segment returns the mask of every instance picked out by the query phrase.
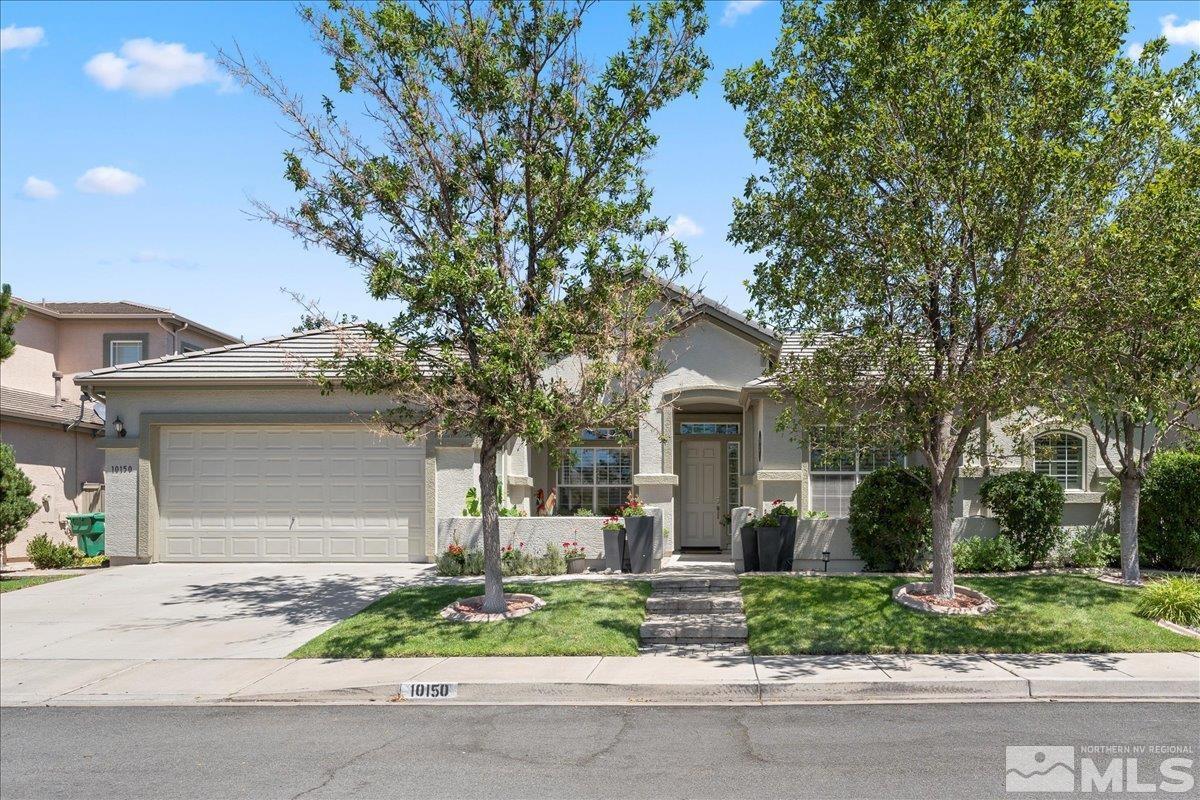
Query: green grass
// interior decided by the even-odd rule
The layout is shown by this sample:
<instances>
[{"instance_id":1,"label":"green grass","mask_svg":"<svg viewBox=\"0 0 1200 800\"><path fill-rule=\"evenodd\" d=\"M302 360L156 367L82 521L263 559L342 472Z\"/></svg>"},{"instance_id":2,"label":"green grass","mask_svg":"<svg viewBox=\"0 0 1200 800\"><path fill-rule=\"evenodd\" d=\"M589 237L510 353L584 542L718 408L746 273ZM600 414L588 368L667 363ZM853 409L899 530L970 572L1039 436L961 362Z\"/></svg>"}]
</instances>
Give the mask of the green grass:
<instances>
[{"instance_id":1,"label":"green grass","mask_svg":"<svg viewBox=\"0 0 1200 800\"><path fill-rule=\"evenodd\" d=\"M536 594L548 604L531 615L507 621L488 623L447 622L437 613L455 599L483 594L482 584L403 588L389 594L298 648L290 656L296 658L360 658L426 656L531 656L636 655L650 584L641 581L621 582L570 581L557 583L505 584L506 591Z\"/></svg>"},{"instance_id":2,"label":"green grass","mask_svg":"<svg viewBox=\"0 0 1200 800\"><path fill-rule=\"evenodd\" d=\"M69 578L78 577L77 575L45 575L41 576L27 576L23 577L7 576L0 578L0 593L4 593Z\"/></svg>"},{"instance_id":3,"label":"green grass","mask_svg":"<svg viewBox=\"0 0 1200 800\"><path fill-rule=\"evenodd\" d=\"M755 654L928 653L1030 653L1200 651L1200 641L1176 634L1134 614L1139 590L1105 584L1087 576L1063 575L996 578L962 578L961 584L987 594L998 603L999 609L983 617L935 616L909 610L891 601L891 590L909 579L890 577L748 577L741 582L748 623L750 648Z\"/></svg>"}]
</instances>

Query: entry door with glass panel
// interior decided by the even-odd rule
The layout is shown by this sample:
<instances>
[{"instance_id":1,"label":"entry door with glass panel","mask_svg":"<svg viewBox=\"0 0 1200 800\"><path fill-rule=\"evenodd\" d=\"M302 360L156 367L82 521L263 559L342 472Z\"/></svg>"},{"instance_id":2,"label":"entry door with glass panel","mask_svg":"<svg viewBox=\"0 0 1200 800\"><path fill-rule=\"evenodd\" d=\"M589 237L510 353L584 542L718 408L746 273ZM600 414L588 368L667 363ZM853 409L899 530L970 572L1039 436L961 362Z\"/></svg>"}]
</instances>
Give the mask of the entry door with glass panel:
<instances>
[{"instance_id":1,"label":"entry door with glass panel","mask_svg":"<svg viewBox=\"0 0 1200 800\"><path fill-rule=\"evenodd\" d=\"M723 467L725 444L718 440L684 440L682 456L683 482L682 489L683 523L681 542L682 547L719 547L721 543L722 498L725 478Z\"/></svg>"}]
</instances>

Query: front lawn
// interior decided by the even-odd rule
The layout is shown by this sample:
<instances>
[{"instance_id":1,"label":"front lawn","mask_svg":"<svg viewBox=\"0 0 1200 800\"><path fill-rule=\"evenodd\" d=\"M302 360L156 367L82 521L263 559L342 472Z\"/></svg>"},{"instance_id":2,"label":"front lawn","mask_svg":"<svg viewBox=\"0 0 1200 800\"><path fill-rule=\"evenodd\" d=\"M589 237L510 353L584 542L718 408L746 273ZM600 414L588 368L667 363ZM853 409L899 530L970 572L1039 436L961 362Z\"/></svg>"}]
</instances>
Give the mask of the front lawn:
<instances>
[{"instance_id":1,"label":"front lawn","mask_svg":"<svg viewBox=\"0 0 1200 800\"><path fill-rule=\"evenodd\" d=\"M892 577L745 577L741 583L749 631L749 645L754 654L931 653L1030 653L1200 651L1200 640L1178 635L1134 615L1136 589L1105 584L1086 575L1050 575L997 578L961 577L960 584L987 594L997 602L1000 609L983 617L948 617L923 614L902 607L890 599L892 589L912 579Z\"/></svg>"},{"instance_id":2,"label":"front lawn","mask_svg":"<svg viewBox=\"0 0 1200 800\"><path fill-rule=\"evenodd\" d=\"M38 585L79 576L75 575L43 575L41 576L6 576L0 577L0 593L4 593Z\"/></svg>"},{"instance_id":3,"label":"front lawn","mask_svg":"<svg viewBox=\"0 0 1200 800\"><path fill-rule=\"evenodd\" d=\"M525 617L494 623L467 623L444 621L437 612L456 599L484 593L482 584L404 588L390 593L297 649L291 658L359 658L436 656L535 656L636 655L650 584L640 581L618 582L568 581L555 583L505 584L505 591L536 594L547 602L545 607Z\"/></svg>"}]
</instances>

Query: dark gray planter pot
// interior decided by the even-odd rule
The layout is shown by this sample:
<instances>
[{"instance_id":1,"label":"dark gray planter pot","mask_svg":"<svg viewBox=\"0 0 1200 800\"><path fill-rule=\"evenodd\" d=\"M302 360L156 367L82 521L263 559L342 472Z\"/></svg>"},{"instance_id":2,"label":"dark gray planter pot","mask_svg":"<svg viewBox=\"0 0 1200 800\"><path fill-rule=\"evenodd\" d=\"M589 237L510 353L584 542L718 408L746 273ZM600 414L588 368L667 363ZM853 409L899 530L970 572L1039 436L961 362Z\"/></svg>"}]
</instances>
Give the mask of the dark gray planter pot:
<instances>
[{"instance_id":1,"label":"dark gray planter pot","mask_svg":"<svg viewBox=\"0 0 1200 800\"><path fill-rule=\"evenodd\" d=\"M788 572L793 571L796 534L797 534L797 517L780 517L781 537L778 567L780 571Z\"/></svg>"},{"instance_id":2,"label":"dark gray planter pot","mask_svg":"<svg viewBox=\"0 0 1200 800\"><path fill-rule=\"evenodd\" d=\"M567 561L567 574L581 574L587 571L587 558L575 558Z\"/></svg>"},{"instance_id":3,"label":"dark gray planter pot","mask_svg":"<svg viewBox=\"0 0 1200 800\"><path fill-rule=\"evenodd\" d=\"M626 551L625 530L603 530L604 540L604 550L605 568L614 572L621 572L626 558Z\"/></svg>"},{"instance_id":4,"label":"dark gray planter pot","mask_svg":"<svg viewBox=\"0 0 1200 800\"><path fill-rule=\"evenodd\" d=\"M759 567L760 571L770 572L779 570L779 555L781 540L781 528L777 526L770 527L760 527L756 529Z\"/></svg>"},{"instance_id":5,"label":"dark gray planter pot","mask_svg":"<svg viewBox=\"0 0 1200 800\"><path fill-rule=\"evenodd\" d=\"M748 572L760 571L757 538L757 529L748 524L741 528L741 544L743 559L743 571Z\"/></svg>"},{"instance_id":6,"label":"dark gray planter pot","mask_svg":"<svg viewBox=\"0 0 1200 800\"><path fill-rule=\"evenodd\" d=\"M655 531L654 518L650 516L624 517L630 571L634 573L648 573L654 571L654 541Z\"/></svg>"}]
</instances>

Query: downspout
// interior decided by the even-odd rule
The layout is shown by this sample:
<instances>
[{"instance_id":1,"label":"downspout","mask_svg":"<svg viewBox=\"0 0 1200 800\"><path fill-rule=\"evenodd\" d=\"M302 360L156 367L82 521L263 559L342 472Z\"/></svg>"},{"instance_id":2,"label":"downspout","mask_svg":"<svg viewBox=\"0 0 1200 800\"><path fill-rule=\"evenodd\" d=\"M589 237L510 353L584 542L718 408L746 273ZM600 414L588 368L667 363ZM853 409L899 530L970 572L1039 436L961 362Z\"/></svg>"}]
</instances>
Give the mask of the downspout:
<instances>
[{"instance_id":1,"label":"downspout","mask_svg":"<svg viewBox=\"0 0 1200 800\"><path fill-rule=\"evenodd\" d=\"M191 325L187 321L177 328L172 328L163 323L163 318L160 317L155 320L159 326L170 334L172 343L172 354L179 354L180 350L179 339L179 335Z\"/></svg>"}]
</instances>

